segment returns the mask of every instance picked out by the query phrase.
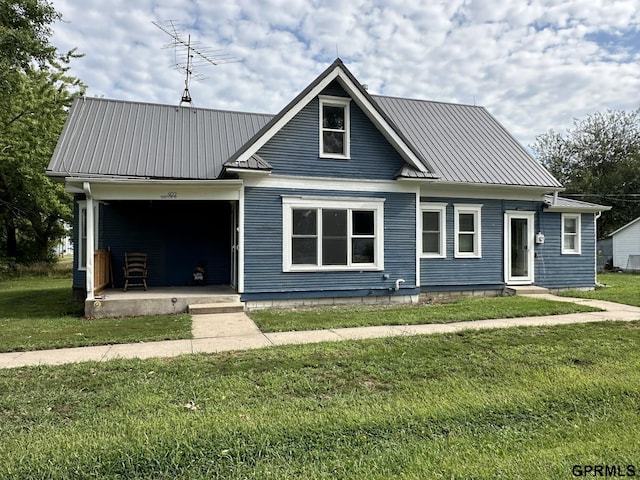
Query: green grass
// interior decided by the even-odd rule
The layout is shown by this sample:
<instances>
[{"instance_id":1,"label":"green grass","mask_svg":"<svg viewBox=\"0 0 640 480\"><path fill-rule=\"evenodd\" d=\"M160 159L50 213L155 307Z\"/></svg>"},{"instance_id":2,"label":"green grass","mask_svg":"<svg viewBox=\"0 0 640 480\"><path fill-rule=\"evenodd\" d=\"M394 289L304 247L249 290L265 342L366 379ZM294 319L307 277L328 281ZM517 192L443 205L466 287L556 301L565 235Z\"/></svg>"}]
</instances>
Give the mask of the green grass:
<instances>
[{"instance_id":1,"label":"green grass","mask_svg":"<svg viewBox=\"0 0 640 480\"><path fill-rule=\"evenodd\" d=\"M187 314L146 317L91 320L82 319L83 305L71 301L71 282L68 276L56 277L30 276L7 280L0 283L0 351L7 352L134 342L191 338L191 317Z\"/></svg>"},{"instance_id":2,"label":"green grass","mask_svg":"<svg viewBox=\"0 0 640 480\"><path fill-rule=\"evenodd\" d=\"M574 464L639 465L638 440L640 422L640 321L539 327L282 347L214 355L194 355L158 360L127 360L48 367L32 367L0 371L0 479L81 479L299 479L571 479Z\"/></svg>"},{"instance_id":3,"label":"green grass","mask_svg":"<svg viewBox=\"0 0 640 480\"><path fill-rule=\"evenodd\" d=\"M600 273L598 276L598 282L605 285L605 287L600 287L592 291L581 291L571 290L560 293L565 296L603 300L640 307L640 274L620 273Z\"/></svg>"},{"instance_id":4,"label":"green grass","mask_svg":"<svg viewBox=\"0 0 640 480\"><path fill-rule=\"evenodd\" d=\"M553 315L594 311L598 310L586 306L563 302L558 302L531 297L513 296L511 297L481 298L466 298L442 304L433 304L414 306L405 306L383 307L379 306L337 307L324 307L286 310L278 309L267 309L250 312L250 316L263 332L273 332L381 325L392 325L446 323L497 318L513 318L530 316Z\"/></svg>"}]
</instances>

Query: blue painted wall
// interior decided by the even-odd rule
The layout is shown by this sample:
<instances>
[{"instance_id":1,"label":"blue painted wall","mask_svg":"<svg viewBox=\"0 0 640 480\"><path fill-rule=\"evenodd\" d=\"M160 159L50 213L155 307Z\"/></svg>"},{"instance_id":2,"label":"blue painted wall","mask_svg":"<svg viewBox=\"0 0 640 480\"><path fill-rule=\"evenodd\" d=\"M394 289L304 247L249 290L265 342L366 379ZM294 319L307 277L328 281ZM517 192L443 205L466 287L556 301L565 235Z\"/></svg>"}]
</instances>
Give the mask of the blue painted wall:
<instances>
[{"instance_id":1,"label":"blue painted wall","mask_svg":"<svg viewBox=\"0 0 640 480\"><path fill-rule=\"evenodd\" d=\"M502 200L440 198L436 197L422 197L421 202L447 203L446 220L446 232L447 258L422 258L420 264L422 290L446 290L450 287L497 288L504 284L503 265L503 216L504 208ZM482 258L454 258L454 203L463 204L482 204L481 224Z\"/></svg>"},{"instance_id":2,"label":"blue painted wall","mask_svg":"<svg viewBox=\"0 0 640 480\"><path fill-rule=\"evenodd\" d=\"M545 235L545 244L536 246L536 284L549 288L580 287L593 287L596 281L595 274L595 214L581 214L581 221L582 232L581 237L581 255L569 255L561 253L561 213L544 212L540 217L541 230Z\"/></svg>"},{"instance_id":3,"label":"blue painted wall","mask_svg":"<svg viewBox=\"0 0 640 480\"><path fill-rule=\"evenodd\" d=\"M347 178L392 179L405 162L354 102L350 103L351 138L350 159L342 159L320 158L319 153L319 101L316 97L305 107L266 144L257 153L273 166L273 174ZM322 94L347 97L346 92L334 81Z\"/></svg>"},{"instance_id":4,"label":"blue painted wall","mask_svg":"<svg viewBox=\"0 0 640 480\"><path fill-rule=\"evenodd\" d=\"M577 287L591 287L595 285L594 268L594 214L582 214L582 255L561 255L561 214L544 212L541 202L499 200L422 197L421 202L447 203L447 258L441 259L422 258L420 264L422 290L435 290L497 288L504 286L504 212L516 210L535 212L534 231L545 233L545 244L535 245L535 258L534 262L535 284L550 288ZM454 258L454 203L482 204L482 258L477 259Z\"/></svg>"},{"instance_id":5,"label":"blue painted wall","mask_svg":"<svg viewBox=\"0 0 640 480\"><path fill-rule=\"evenodd\" d=\"M123 287L124 253L128 251L142 251L148 253L148 286L184 286L193 282L192 272L199 263L205 264L207 284L230 284L231 210L229 202L153 201L111 201L100 206L98 248L111 250L113 270L116 287ZM74 286L85 288L85 271L74 270ZM74 228L74 240L77 246L77 228Z\"/></svg>"},{"instance_id":6,"label":"blue painted wall","mask_svg":"<svg viewBox=\"0 0 640 480\"><path fill-rule=\"evenodd\" d=\"M246 187L245 192L245 292L243 299L277 298L279 293L287 292L287 298L308 296L319 297L326 296L387 294L397 278L403 278L407 282L402 286L409 290L415 289L416 280L415 267L415 194L321 191ZM384 198L385 271L291 272L283 273L283 254L282 195L300 195ZM382 277L388 273L388 280Z\"/></svg>"}]
</instances>

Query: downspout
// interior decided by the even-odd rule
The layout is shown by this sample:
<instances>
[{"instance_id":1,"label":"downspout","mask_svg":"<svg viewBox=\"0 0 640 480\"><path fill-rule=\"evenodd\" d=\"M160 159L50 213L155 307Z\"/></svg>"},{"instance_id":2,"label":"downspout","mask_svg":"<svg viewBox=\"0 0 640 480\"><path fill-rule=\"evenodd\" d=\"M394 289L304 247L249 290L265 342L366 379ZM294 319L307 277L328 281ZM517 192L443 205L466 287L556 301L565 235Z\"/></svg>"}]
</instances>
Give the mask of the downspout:
<instances>
[{"instance_id":1,"label":"downspout","mask_svg":"<svg viewBox=\"0 0 640 480\"><path fill-rule=\"evenodd\" d=\"M595 215L594 222L594 284L596 287L599 286L597 279L598 260L597 231L597 223L598 219L602 216L602 212L598 211Z\"/></svg>"},{"instance_id":2,"label":"downspout","mask_svg":"<svg viewBox=\"0 0 640 480\"><path fill-rule=\"evenodd\" d=\"M89 182L83 182L83 188L86 198L86 212L87 217L86 234L86 273L86 299L91 301L95 299L94 294L95 285L94 276L94 244L95 240L94 235L95 231L94 222L94 201Z\"/></svg>"}]
</instances>

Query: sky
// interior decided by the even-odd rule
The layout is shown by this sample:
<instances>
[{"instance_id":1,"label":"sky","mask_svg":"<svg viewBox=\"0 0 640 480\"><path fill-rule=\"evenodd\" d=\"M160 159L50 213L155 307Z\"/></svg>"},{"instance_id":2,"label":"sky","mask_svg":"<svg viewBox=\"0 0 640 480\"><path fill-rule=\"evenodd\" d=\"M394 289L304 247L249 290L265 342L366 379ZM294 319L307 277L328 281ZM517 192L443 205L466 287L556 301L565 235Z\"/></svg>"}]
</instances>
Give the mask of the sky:
<instances>
[{"instance_id":1,"label":"sky","mask_svg":"<svg viewBox=\"0 0 640 480\"><path fill-rule=\"evenodd\" d=\"M632 111L640 107L640 2L636 0L157 0L51 0L64 19L53 25L52 43L62 53L74 48L85 56L72 62L71 73L88 85L87 96L178 105L185 87L185 75L176 64L184 64L187 54L171 46L174 39L153 22L193 43L198 51L211 60L236 60L215 65L198 61L193 72L203 79L192 79L189 90L195 107L276 114L339 56L357 79L373 94L484 106L525 147L533 145L536 137L552 129L562 134L589 115L611 109Z\"/></svg>"}]
</instances>

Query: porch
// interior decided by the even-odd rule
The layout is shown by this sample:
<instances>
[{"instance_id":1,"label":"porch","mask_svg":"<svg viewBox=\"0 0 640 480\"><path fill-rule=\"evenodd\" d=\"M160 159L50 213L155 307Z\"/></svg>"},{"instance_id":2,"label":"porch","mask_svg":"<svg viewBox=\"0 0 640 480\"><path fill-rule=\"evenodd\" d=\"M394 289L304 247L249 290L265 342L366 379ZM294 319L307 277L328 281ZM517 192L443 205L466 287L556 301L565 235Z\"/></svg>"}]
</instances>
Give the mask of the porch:
<instances>
[{"instance_id":1,"label":"porch","mask_svg":"<svg viewBox=\"0 0 640 480\"><path fill-rule=\"evenodd\" d=\"M210 304L223 304L234 303L240 307L239 295L228 285L211 285L209 286L160 287L149 288L148 291L132 289L125 292L120 289L105 289L93 299L86 299L85 304L85 315L89 318L95 318L156 315L183 313L188 311L189 305Z\"/></svg>"}]
</instances>

